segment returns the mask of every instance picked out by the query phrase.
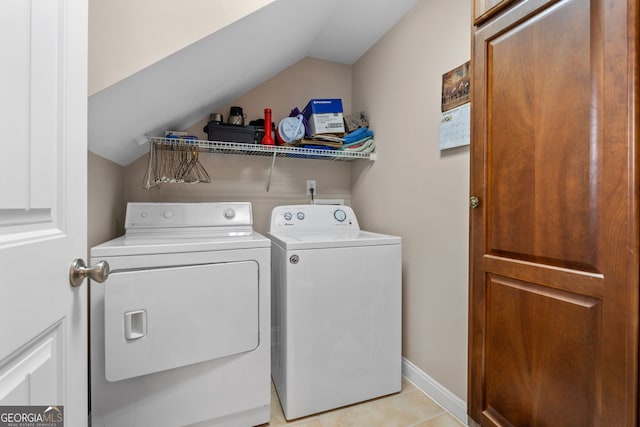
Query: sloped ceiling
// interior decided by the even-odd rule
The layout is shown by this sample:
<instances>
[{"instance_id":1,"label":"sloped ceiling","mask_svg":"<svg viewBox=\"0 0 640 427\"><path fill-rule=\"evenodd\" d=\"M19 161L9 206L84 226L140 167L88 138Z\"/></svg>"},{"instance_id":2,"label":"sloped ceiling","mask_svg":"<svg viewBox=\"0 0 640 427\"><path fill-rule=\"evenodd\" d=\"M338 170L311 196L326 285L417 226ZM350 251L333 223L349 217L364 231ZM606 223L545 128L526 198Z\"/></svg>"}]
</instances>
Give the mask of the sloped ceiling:
<instances>
[{"instance_id":1,"label":"sloped ceiling","mask_svg":"<svg viewBox=\"0 0 640 427\"><path fill-rule=\"evenodd\" d=\"M161 135L164 130L188 128L213 111L254 88L305 57L312 57L352 65L414 5L416 0L278 0L89 97L88 126L89 150L125 167L146 152L148 148L138 142L146 136Z\"/></svg>"}]
</instances>

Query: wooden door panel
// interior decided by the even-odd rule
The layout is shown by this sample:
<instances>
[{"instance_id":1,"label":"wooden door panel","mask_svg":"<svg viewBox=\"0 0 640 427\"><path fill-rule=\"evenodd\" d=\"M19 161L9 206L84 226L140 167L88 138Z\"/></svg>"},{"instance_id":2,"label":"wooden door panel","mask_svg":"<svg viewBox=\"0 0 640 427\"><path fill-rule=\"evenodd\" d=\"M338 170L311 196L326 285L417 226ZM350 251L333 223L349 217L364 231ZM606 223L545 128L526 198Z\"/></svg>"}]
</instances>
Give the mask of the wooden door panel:
<instances>
[{"instance_id":1,"label":"wooden door panel","mask_svg":"<svg viewBox=\"0 0 640 427\"><path fill-rule=\"evenodd\" d=\"M526 261L524 261L487 254L483 259L483 270L488 273L510 277L519 280L537 283L555 289L589 295L595 298L601 298L605 295L604 282L604 278L602 274L576 270Z\"/></svg>"},{"instance_id":2,"label":"wooden door panel","mask_svg":"<svg viewBox=\"0 0 640 427\"><path fill-rule=\"evenodd\" d=\"M487 275L486 345L485 364L486 380L485 385L486 415L496 420L503 419L516 426L530 425L531 420L536 420L536 425L561 426L589 426L597 418L596 407L596 380L598 372L597 356L600 352L601 308L600 300L494 275ZM569 402L558 396L570 396Z\"/></svg>"},{"instance_id":3,"label":"wooden door panel","mask_svg":"<svg viewBox=\"0 0 640 427\"><path fill-rule=\"evenodd\" d=\"M474 20L476 24L481 23L508 6L516 0L474 0Z\"/></svg>"},{"instance_id":4,"label":"wooden door panel","mask_svg":"<svg viewBox=\"0 0 640 427\"><path fill-rule=\"evenodd\" d=\"M637 140L638 130L638 0L523 0L512 4L477 27L473 41L471 194L480 198L480 207L471 211L469 338L469 415L484 426L637 426L638 417L638 354L639 208Z\"/></svg>"},{"instance_id":5,"label":"wooden door panel","mask_svg":"<svg viewBox=\"0 0 640 427\"><path fill-rule=\"evenodd\" d=\"M487 197L492 209L488 213L488 243L491 253L526 260L542 260L546 263L597 272L593 249L597 235L595 203L598 192L597 157L591 152L597 150L600 142L597 136L590 137L591 128L588 124L599 119L591 110L591 85L599 70L591 68L589 0L564 1L497 36L487 43L487 91L491 97L488 107L488 167L491 172L487 184ZM563 27L572 28L560 37L554 29ZM575 128L572 123L584 123Z\"/></svg>"}]
</instances>

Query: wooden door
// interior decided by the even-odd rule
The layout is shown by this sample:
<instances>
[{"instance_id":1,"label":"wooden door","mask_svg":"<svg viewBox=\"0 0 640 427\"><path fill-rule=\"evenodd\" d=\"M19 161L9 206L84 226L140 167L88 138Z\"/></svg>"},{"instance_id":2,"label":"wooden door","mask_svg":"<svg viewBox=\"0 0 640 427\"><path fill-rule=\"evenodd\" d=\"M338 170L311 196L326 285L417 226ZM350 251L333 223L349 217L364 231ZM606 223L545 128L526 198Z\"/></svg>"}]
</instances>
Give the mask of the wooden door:
<instances>
[{"instance_id":1,"label":"wooden door","mask_svg":"<svg viewBox=\"0 0 640 427\"><path fill-rule=\"evenodd\" d=\"M474 22L477 26L512 3L518 0L473 0Z\"/></svg>"},{"instance_id":2,"label":"wooden door","mask_svg":"<svg viewBox=\"0 0 640 427\"><path fill-rule=\"evenodd\" d=\"M73 259L86 256L87 62L87 0L58 1L54 0L1 0L0 5L0 127L2 134L0 167L0 406L43 406L43 411L51 411L47 406L65 406L57 409L66 426L84 426L88 422L87 339L87 285L72 289L69 280L69 267ZM0 411L6 414L12 410L3 407Z\"/></svg>"},{"instance_id":3,"label":"wooden door","mask_svg":"<svg viewBox=\"0 0 640 427\"><path fill-rule=\"evenodd\" d=\"M471 249L469 359L469 414L483 426L636 426L638 390L638 174L637 133L638 129L637 74L637 0L527 0L518 3L474 31L473 66L471 195L479 197L480 205L471 211Z\"/></svg>"}]
</instances>

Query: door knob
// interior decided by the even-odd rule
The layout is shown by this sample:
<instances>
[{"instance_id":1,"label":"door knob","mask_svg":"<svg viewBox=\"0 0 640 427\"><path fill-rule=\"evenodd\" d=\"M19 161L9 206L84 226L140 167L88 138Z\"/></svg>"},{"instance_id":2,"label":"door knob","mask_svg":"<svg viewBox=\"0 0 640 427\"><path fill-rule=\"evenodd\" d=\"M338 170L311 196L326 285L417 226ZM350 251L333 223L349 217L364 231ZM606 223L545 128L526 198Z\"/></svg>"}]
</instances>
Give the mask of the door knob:
<instances>
[{"instance_id":1,"label":"door knob","mask_svg":"<svg viewBox=\"0 0 640 427\"><path fill-rule=\"evenodd\" d=\"M479 197L473 196L470 199L470 207L475 209L475 208L479 207L480 203L480 202L478 198Z\"/></svg>"},{"instance_id":2,"label":"door knob","mask_svg":"<svg viewBox=\"0 0 640 427\"><path fill-rule=\"evenodd\" d=\"M76 287L80 286L86 277L96 281L96 282L103 283L108 278L110 270L109 264L105 261L101 261L91 267L87 267L85 261L79 258L73 261L70 267L69 274L69 278L71 286Z\"/></svg>"}]
</instances>

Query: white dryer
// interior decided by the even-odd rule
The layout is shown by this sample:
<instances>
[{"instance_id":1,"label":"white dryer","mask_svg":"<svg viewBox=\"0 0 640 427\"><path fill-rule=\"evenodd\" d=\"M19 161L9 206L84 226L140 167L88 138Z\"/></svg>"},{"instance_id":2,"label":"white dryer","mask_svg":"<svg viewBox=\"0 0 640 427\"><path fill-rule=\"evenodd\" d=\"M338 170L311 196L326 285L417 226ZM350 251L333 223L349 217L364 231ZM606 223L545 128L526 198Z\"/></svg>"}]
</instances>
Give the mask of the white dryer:
<instances>
[{"instance_id":1,"label":"white dryer","mask_svg":"<svg viewBox=\"0 0 640 427\"><path fill-rule=\"evenodd\" d=\"M91 248L91 260L107 260L112 271L104 284L92 283L90 287L91 418L93 427L106 426L251 426L268 422L270 417L270 240L253 231L251 203L128 203L126 215L126 235Z\"/></svg>"},{"instance_id":2,"label":"white dryer","mask_svg":"<svg viewBox=\"0 0 640 427\"><path fill-rule=\"evenodd\" d=\"M276 207L272 211L268 236L272 241L272 376L285 417L292 419L401 391L401 241L399 237L361 231L353 210L347 206L298 205Z\"/></svg>"}]
</instances>

